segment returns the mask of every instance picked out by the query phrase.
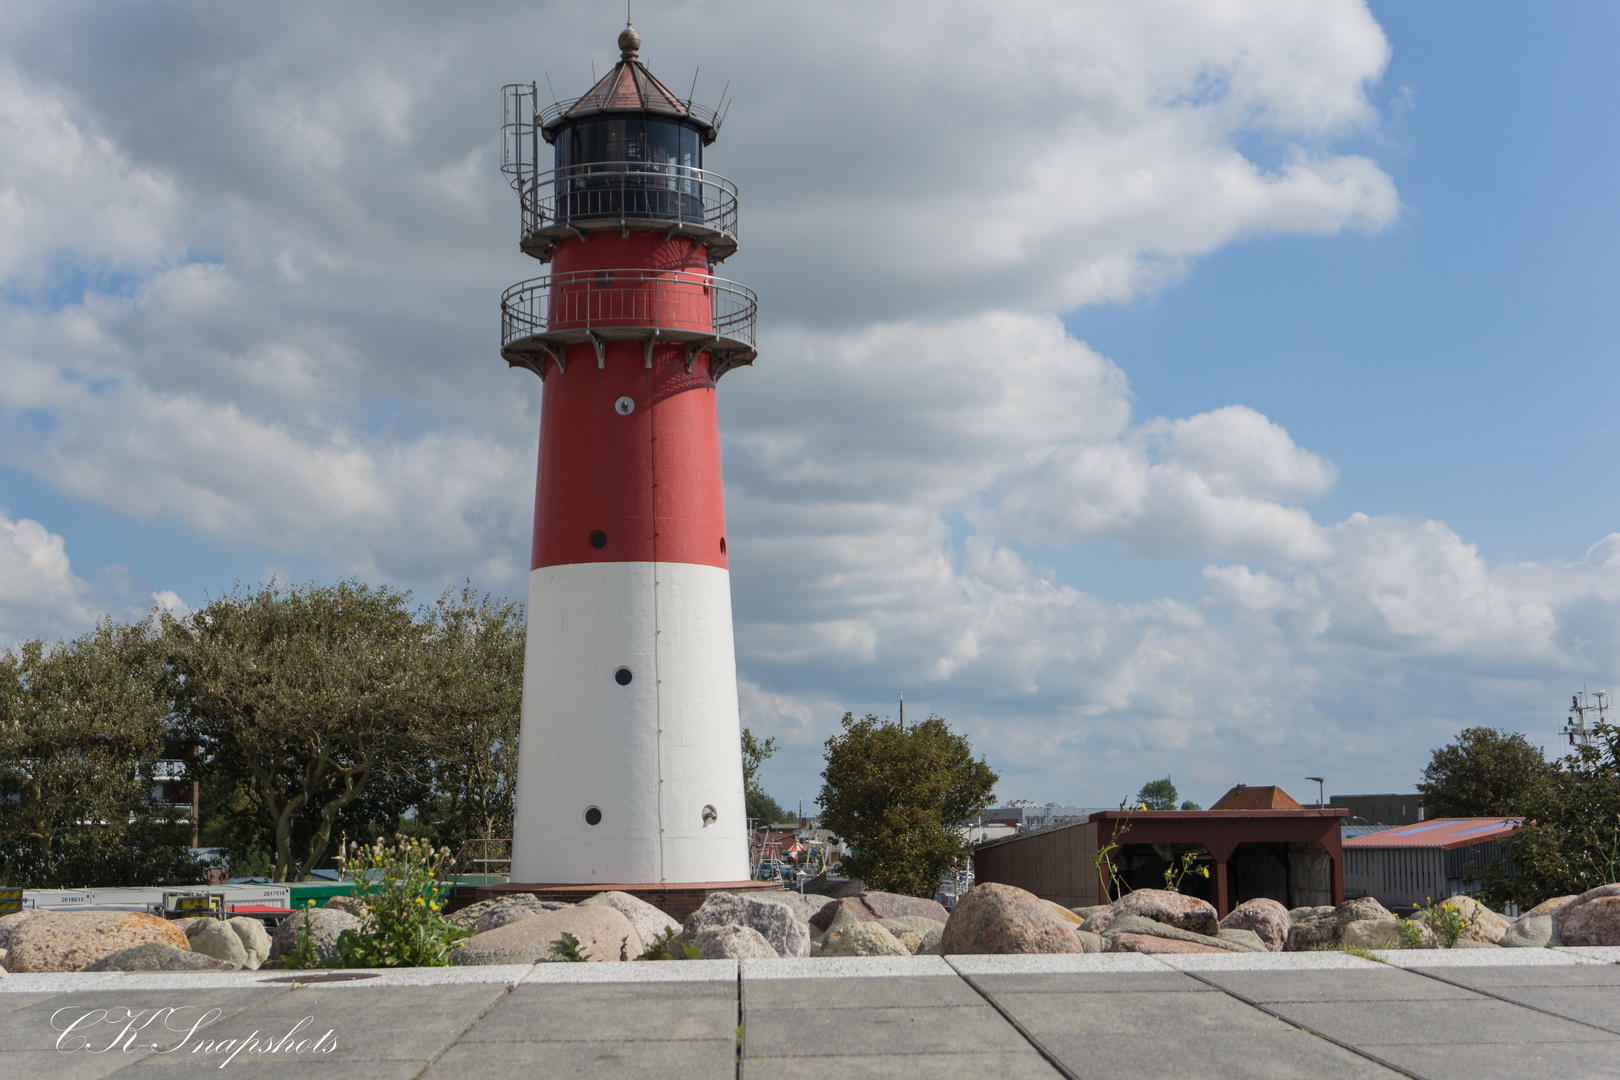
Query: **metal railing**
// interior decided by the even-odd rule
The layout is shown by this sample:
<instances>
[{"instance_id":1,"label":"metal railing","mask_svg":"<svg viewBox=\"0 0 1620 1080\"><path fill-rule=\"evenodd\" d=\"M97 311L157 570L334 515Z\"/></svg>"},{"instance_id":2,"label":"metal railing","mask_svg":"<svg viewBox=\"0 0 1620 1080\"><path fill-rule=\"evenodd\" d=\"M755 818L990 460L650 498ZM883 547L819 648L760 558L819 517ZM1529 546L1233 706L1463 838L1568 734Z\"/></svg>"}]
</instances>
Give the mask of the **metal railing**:
<instances>
[{"instance_id":1,"label":"metal railing","mask_svg":"<svg viewBox=\"0 0 1620 1080\"><path fill-rule=\"evenodd\" d=\"M709 242L711 261L719 261L737 250L738 196L735 184L720 175L695 167L637 162L606 162L571 166L541 174L515 175L514 186L520 193L522 243L525 249L540 248L543 255L562 236L595 228L612 227L647 228L697 237Z\"/></svg>"},{"instance_id":2,"label":"metal railing","mask_svg":"<svg viewBox=\"0 0 1620 1080\"><path fill-rule=\"evenodd\" d=\"M701 273L656 271L643 269L618 269L546 275L512 285L502 297L503 351L530 340L571 343L600 338L699 342L718 351L753 357L758 303L754 292L736 283Z\"/></svg>"}]
</instances>

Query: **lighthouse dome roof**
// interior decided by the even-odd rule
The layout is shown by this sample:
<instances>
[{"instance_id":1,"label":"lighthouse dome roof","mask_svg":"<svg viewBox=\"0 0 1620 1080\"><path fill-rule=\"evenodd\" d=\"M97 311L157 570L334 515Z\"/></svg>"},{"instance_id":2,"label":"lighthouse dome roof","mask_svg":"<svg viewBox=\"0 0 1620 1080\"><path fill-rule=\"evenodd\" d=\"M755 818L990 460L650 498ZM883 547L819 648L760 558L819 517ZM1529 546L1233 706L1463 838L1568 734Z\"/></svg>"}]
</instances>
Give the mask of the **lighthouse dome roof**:
<instances>
[{"instance_id":1,"label":"lighthouse dome roof","mask_svg":"<svg viewBox=\"0 0 1620 1080\"><path fill-rule=\"evenodd\" d=\"M702 132L704 144L713 142L718 130L713 111L681 100L637 59L642 37L628 24L617 39L622 59L587 92L571 102L563 102L545 111L549 114L542 124L542 133L550 141L558 130L572 121L613 113L653 114L688 121Z\"/></svg>"}]
</instances>

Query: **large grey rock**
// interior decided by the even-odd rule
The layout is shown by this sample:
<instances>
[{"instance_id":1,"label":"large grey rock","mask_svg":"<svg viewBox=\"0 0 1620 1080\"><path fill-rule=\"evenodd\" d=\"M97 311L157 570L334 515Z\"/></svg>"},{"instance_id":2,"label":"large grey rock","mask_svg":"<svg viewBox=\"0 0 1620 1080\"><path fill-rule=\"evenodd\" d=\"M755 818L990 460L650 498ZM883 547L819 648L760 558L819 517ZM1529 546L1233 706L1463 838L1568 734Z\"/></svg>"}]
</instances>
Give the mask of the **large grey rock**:
<instances>
[{"instance_id":1,"label":"large grey rock","mask_svg":"<svg viewBox=\"0 0 1620 1080\"><path fill-rule=\"evenodd\" d=\"M1098 934L1106 931L1113 919L1125 912L1209 937L1215 936L1220 927L1216 909L1206 901L1182 894L1163 890L1146 889L1129 893L1086 918L1082 928Z\"/></svg>"},{"instance_id":2,"label":"large grey rock","mask_svg":"<svg viewBox=\"0 0 1620 1080\"><path fill-rule=\"evenodd\" d=\"M906 949L914 955L940 955L944 926L935 925L932 929L924 931L903 931L895 936Z\"/></svg>"},{"instance_id":3,"label":"large grey rock","mask_svg":"<svg viewBox=\"0 0 1620 1080\"><path fill-rule=\"evenodd\" d=\"M524 948L486 949L472 949L461 947L452 949L448 957L451 966L484 966L533 964L547 959L552 955L553 948L550 944L543 946L532 946Z\"/></svg>"},{"instance_id":4,"label":"large grey rock","mask_svg":"<svg viewBox=\"0 0 1620 1080\"><path fill-rule=\"evenodd\" d=\"M1395 916L1370 896L1350 900L1334 908L1317 909L1318 914L1304 916L1292 922L1285 951L1313 951L1321 949L1336 949L1342 944L1344 928L1354 922L1365 920L1392 920Z\"/></svg>"},{"instance_id":5,"label":"large grey rock","mask_svg":"<svg viewBox=\"0 0 1620 1080\"><path fill-rule=\"evenodd\" d=\"M548 955L566 932L578 941L581 954L591 961L611 962L638 957L646 949L634 927L622 913L609 905L578 905L537 914L472 936L464 940L462 947L476 951L513 949L543 950Z\"/></svg>"},{"instance_id":6,"label":"large grey rock","mask_svg":"<svg viewBox=\"0 0 1620 1080\"><path fill-rule=\"evenodd\" d=\"M206 919L192 925L187 936L191 951L203 955L241 967L248 967L248 953L239 935L222 920Z\"/></svg>"},{"instance_id":7,"label":"large grey rock","mask_svg":"<svg viewBox=\"0 0 1620 1080\"><path fill-rule=\"evenodd\" d=\"M1106 942L1101 935L1082 930L1075 930L1076 936L1080 939L1084 953L1100 953L1106 951Z\"/></svg>"},{"instance_id":8,"label":"large grey rock","mask_svg":"<svg viewBox=\"0 0 1620 1080\"><path fill-rule=\"evenodd\" d=\"M1486 907L1473 898L1465 896L1455 896L1442 901L1440 905L1455 911L1470 923L1464 933L1465 938L1496 944L1511 925L1510 920Z\"/></svg>"},{"instance_id":9,"label":"large grey rock","mask_svg":"<svg viewBox=\"0 0 1620 1080\"><path fill-rule=\"evenodd\" d=\"M1401 920L1392 918L1356 920L1345 925L1341 931L1340 944L1375 950L1408 948L1407 939ZM1435 948L1438 944L1438 938L1428 926L1420 922L1410 924L1419 930L1419 948Z\"/></svg>"},{"instance_id":10,"label":"large grey rock","mask_svg":"<svg viewBox=\"0 0 1620 1080\"><path fill-rule=\"evenodd\" d=\"M983 883L975 886L961 898L946 924L941 944L941 955L1082 953L1084 948L1072 925L1055 917L1046 903L1028 891L998 883Z\"/></svg>"},{"instance_id":11,"label":"large grey rock","mask_svg":"<svg viewBox=\"0 0 1620 1080\"><path fill-rule=\"evenodd\" d=\"M1116 914L1102 936L1106 939L1116 934L1150 937L1181 941L1234 952L1261 952L1268 951L1261 939L1251 931L1232 930L1214 935L1203 935L1132 913Z\"/></svg>"},{"instance_id":12,"label":"large grey rock","mask_svg":"<svg viewBox=\"0 0 1620 1080\"><path fill-rule=\"evenodd\" d=\"M324 908L342 911L364 920L367 916L366 908L358 899L350 895L335 895L328 898L321 906Z\"/></svg>"},{"instance_id":13,"label":"large grey rock","mask_svg":"<svg viewBox=\"0 0 1620 1080\"><path fill-rule=\"evenodd\" d=\"M1499 944L1492 942L1479 941L1479 940L1464 937L1459 939L1453 948L1462 949L1489 949L1502 948Z\"/></svg>"},{"instance_id":14,"label":"large grey rock","mask_svg":"<svg viewBox=\"0 0 1620 1080\"><path fill-rule=\"evenodd\" d=\"M875 920L876 924L881 926L896 936L904 933L913 932L925 934L931 931L942 931L943 925L931 919L921 916L902 916L894 918Z\"/></svg>"},{"instance_id":15,"label":"large grey rock","mask_svg":"<svg viewBox=\"0 0 1620 1080\"><path fill-rule=\"evenodd\" d=\"M82 969L88 972L117 971L217 971L240 970L240 965L216 959L204 954L158 942L149 943L117 951L101 958Z\"/></svg>"},{"instance_id":16,"label":"large grey rock","mask_svg":"<svg viewBox=\"0 0 1620 1080\"><path fill-rule=\"evenodd\" d=\"M809 955L810 935L808 924L799 921L787 903L746 894L715 894L707 898L702 906L685 919L682 938L695 945L697 936L706 931L729 925L748 927L758 932L781 957L804 957Z\"/></svg>"},{"instance_id":17,"label":"large grey rock","mask_svg":"<svg viewBox=\"0 0 1620 1080\"><path fill-rule=\"evenodd\" d=\"M1539 948L1559 945L1562 941L1555 940L1553 916L1549 914L1539 915L1526 914L1513 922L1498 943L1505 948Z\"/></svg>"},{"instance_id":18,"label":"large grey rock","mask_svg":"<svg viewBox=\"0 0 1620 1080\"><path fill-rule=\"evenodd\" d=\"M1280 902L1267 898L1254 898L1239 905L1218 923L1221 929L1239 929L1252 931L1263 941L1269 951L1282 951L1286 944L1291 924L1288 911Z\"/></svg>"},{"instance_id":19,"label":"large grey rock","mask_svg":"<svg viewBox=\"0 0 1620 1080\"><path fill-rule=\"evenodd\" d=\"M531 904L513 902L495 905L483 912L473 928L474 933L482 933L542 914L545 909L537 903Z\"/></svg>"},{"instance_id":20,"label":"large grey rock","mask_svg":"<svg viewBox=\"0 0 1620 1080\"><path fill-rule=\"evenodd\" d=\"M0 950L8 948L12 932L17 927L33 913L29 910L23 910L0 917Z\"/></svg>"},{"instance_id":21,"label":"large grey rock","mask_svg":"<svg viewBox=\"0 0 1620 1080\"><path fill-rule=\"evenodd\" d=\"M638 936L644 945L648 945L666 933L679 934L682 928L681 924L657 907L630 894L619 891L610 891L596 894L580 902L580 906L609 906L623 914L635 928Z\"/></svg>"},{"instance_id":22,"label":"large grey rock","mask_svg":"<svg viewBox=\"0 0 1620 1080\"><path fill-rule=\"evenodd\" d=\"M226 920L226 924L238 935L248 956L248 960L245 966L250 969L258 969L268 957L272 944L270 936L264 925L260 920L249 917L237 916Z\"/></svg>"},{"instance_id":23,"label":"large grey rock","mask_svg":"<svg viewBox=\"0 0 1620 1080\"><path fill-rule=\"evenodd\" d=\"M749 926L738 924L722 924L698 931L691 942L704 959L775 959L780 955L763 934Z\"/></svg>"},{"instance_id":24,"label":"large grey rock","mask_svg":"<svg viewBox=\"0 0 1620 1080\"><path fill-rule=\"evenodd\" d=\"M911 954L901 942L877 920L858 922L833 940L831 933L822 948L821 955L829 957L848 956L903 956Z\"/></svg>"},{"instance_id":25,"label":"large grey rock","mask_svg":"<svg viewBox=\"0 0 1620 1080\"><path fill-rule=\"evenodd\" d=\"M362 925L361 920L346 912L325 908L306 909L295 912L281 922L271 940L270 959L284 958L299 947L299 928L307 929L315 962L339 956L337 942L343 931L351 929L359 931Z\"/></svg>"},{"instance_id":26,"label":"large grey rock","mask_svg":"<svg viewBox=\"0 0 1620 1080\"><path fill-rule=\"evenodd\" d=\"M861 922L905 916L916 916L929 918L943 925L949 920L949 913L941 904L931 899L867 890L855 896L842 898L838 902L839 906L848 910ZM812 925L821 928L828 926L837 908L829 904L816 913L810 920Z\"/></svg>"},{"instance_id":27,"label":"large grey rock","mask_svg":"<svg viewBox=\"0 0 1620 1080\"><path fill-rule=\"evenodd\" d=\"M814 916L824 909L836 904L837 900L824 895L809 893L803 894L790 890L784 890L752 894L786 904L800 921L810 924Z\"/></svg>"}]
</instances>

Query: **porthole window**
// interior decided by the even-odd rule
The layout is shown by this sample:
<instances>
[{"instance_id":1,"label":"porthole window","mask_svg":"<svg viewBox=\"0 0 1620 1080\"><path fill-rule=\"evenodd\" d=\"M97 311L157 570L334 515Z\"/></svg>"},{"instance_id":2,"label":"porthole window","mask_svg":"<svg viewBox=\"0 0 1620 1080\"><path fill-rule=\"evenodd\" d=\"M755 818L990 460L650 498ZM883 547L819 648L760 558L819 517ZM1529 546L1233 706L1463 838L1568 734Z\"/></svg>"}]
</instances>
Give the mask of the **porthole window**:
<instances>
[{"instance_id":1,"label":"porthole window","mask_svg":"<svg viewBox=\"0 0 1620 1080\"><path fill-rule=\"evenodd\" d=\"M627 686L632 682L633 676L632 670L627 667L620 667L615 673L614 678L618 685L623 686Z\"/></svg>"},{"instance_id":2,"label":"porthole window","mask_svg":"<svg viewBox=\"0 0 1620 1080\"><path fill-rule=\"evenodd\" d=\"M614 408L617 413L622 416L628 416L634 411L635 407L634 399L629 396L619 396L614 403Z\"/></svg>"},{"instance_id":3,"label":"porthole window","mask_svg":"<svg viewBox=\"0 0 1620 1080\"><path fill-rule=\"evenodd\" d=\"M592 806L586 809L584 813L584 819L587 824L591 826L597 826L601 821L603 816L601 811L598 807Z\"/></svg>"},{"instance_id":4,"label":"porthole window","mask_svg":"<svg viewBox=\"0 0 1620 1080\"><path fill-rule=\"evenodd\" d=\"M598 530L589 533L589 542L592 548L599 550L605 548L607 541L607 537L604 531Z\"/></svg>"}]
</instances>

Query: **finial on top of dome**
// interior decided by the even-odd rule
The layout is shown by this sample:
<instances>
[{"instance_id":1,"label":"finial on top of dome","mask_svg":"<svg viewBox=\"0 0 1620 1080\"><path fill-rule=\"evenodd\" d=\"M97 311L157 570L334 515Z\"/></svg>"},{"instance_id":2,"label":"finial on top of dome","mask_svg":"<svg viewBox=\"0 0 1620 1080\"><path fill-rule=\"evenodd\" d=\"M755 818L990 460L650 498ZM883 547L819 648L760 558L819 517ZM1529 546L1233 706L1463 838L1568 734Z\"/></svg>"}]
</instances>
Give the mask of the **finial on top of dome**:
<instances>
[{"instance_id":1,"label":"finial on top of dome","mask_svg":"<svg viewBox=\"0 0 1620 1080\"><path fill-rule=\"evenodd\" d=\"M618 38L618 45L621 51L621 59L626 61L636 59L641 43L640 35L633 28L631 24L627 21L626 27L620 34Z\"/></svg>"}]
</instances>

